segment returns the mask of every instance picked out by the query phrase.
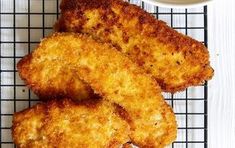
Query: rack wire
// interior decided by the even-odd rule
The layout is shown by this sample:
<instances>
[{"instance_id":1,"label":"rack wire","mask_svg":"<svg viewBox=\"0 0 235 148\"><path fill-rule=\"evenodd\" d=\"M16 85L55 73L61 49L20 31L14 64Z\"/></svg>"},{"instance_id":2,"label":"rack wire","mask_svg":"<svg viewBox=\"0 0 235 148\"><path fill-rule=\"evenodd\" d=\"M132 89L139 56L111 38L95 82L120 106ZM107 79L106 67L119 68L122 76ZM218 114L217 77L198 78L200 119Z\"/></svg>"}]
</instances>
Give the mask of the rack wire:
<instances>
[{"instance_id":1,"label":"rack wire","mask_svg":"<svg viewBox=\"0 0 235 148\"><path fill-rule=\"evenodd\" d=\"M0 80L1 82L0 87L0 111L1 117L0 126L0 147L4 148L15 147L12 141L11 131L12 117L13 113L29 107L38 102L38 98L30 91L20 79L15 65L22 57L32 51L42 38L46 36L53 31L52 26L59 16L59 0L1 0L0 3L0 28L1 56L0 71L1 75ZM203 84L203 85L195 87L191 87L184 91L174 94L163 93L163 94L167 101L173 108L177 118L178 126L178 136L176 141L169 147L176 148L207 148L207 99L208 93L207 83ZM140 6L158 19L164 20L173 28L202 42L207 46L207 6L191 9L171 9L154 6L138 0L131 0L129 2Z\"/></svg>"}]
</instances>

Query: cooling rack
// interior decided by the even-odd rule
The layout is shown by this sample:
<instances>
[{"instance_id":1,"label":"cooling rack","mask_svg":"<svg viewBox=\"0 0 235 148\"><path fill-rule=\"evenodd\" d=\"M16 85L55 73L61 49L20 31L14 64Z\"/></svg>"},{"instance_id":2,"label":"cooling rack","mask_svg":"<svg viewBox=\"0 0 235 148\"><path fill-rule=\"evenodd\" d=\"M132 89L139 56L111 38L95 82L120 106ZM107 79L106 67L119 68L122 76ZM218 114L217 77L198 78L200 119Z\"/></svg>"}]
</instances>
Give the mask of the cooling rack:
<instances>
[{"instance_id":1,"label":"cooling rack","mask_svg":"<svg viewBox=\"0 0 235 148\"><path fill-rule=\"evenodd\" d=\"M1 117L0 126L1 124L0 141L2 148L15 147L12 141L11 132L11 125L13 113L29 107L38 102L38 98L29 90L20 79L15 65L22 57L32 51L42 38L52 32L52 26L59 16L59 0L1 0L0 23L1 61L0 66L1 74L0 95L1 93L0 104L1 109L0 111ZM168 147L177 148L207 148L207 95L208 97L207 83L204 84L196 87L191 87L184 91L174 94L162 93L167 101L173 108L177 118L178 126L178 136L176 141ZM139 0L131 0L129 2L140 6L155 17L168 23L171 27L184 34L186 34L202 42L207 46L207 6L203 7L187 9L176 9L162 8L145 3Z\"/></svg>"}]
</instances>

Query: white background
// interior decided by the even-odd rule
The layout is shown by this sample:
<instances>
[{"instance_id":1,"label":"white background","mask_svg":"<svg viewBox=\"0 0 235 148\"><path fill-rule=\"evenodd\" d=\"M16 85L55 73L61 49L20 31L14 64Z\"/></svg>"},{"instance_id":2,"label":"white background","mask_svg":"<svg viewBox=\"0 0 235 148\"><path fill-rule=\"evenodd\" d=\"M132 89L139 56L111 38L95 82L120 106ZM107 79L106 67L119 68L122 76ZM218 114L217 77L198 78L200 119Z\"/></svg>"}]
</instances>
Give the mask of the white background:
<instances>
[{"instance_id":1,"label":"white background","mask_svg":"<svg viewBox=\"0 0 235 148\"><path fill-rule=\"evenodd\" d=\"M212 65L215 70L215 75L213 79L209 82L209 99L208 97L209 105L209 124L208 128L209 132L209 148L235 148L235 0L218 0L208 7L208 25L209 45L211 60Z\"/></svg>"}]
</instances>

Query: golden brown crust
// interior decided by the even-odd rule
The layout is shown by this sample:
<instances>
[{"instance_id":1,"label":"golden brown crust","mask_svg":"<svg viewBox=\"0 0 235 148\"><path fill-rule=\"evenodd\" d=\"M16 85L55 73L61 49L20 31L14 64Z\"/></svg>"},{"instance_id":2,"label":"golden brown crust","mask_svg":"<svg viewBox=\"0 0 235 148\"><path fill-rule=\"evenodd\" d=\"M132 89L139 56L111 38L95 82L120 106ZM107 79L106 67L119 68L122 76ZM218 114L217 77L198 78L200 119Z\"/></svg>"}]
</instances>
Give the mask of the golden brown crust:
<instances>
[{"instance_id":1,"label":"golden brown crust","mask_svg":"<svg viewBox=\"0 0 235 148\"><path fill-rule=\"evenodd\" d=\"M20 77L24 80L27 86L32 89L34 93L38 95L41 100L48 100L54 98L62 98L67 97L72 98L78 100L89 99L90 97L92 98L96 98L99 96L94 95L94 93L88 85L79 79L69 67L62 64L62 61L59 65L56 61L33 61L32 58L32 54L29 54L21 59L17 64L17 68L19 72ZM40 55L38 56L42 56L44 55Z\"/></svg>"},{"instance_id":2,"label":"golden brown crust","mask_svg":"<svg viewBox=\"0 0 235 148\"><path fill-rule=\"evenodd\" d=\"M172 142L176 136L176 130L177 128L174 114L169 106L165 102L161 94L160 88L154 80L134 63L128 58L108 44L100 43L85 35L79 35L71 33L57 33L43 40L37 49L32 53L31 58L32 65L44 65L47 63L51 63L56 62L53 64L56 68L57 64L69 67L74 73L75 77L80 76L78 77L88 83L95 91L106 99L121 106L120 108L116 108L117 112L129 122L131 126L131 130L130 137L133 143L140 146L151 146L160 148Z\"/></svg>"},{"instance_id":3,"label":"golden brown crust","mask_svg":"<svg viewBox=\"0 0 235 148\"><path fill-rule=\"evenodd\" d=\"M129 141L128 135L130 131L127 123L116 115L115 107L110 103L106 101L93 99L75 103L69 99L65 99L61 100L52 100L46 103L40 103L30 108L20 112L14 114L13 121L12 133L14 141L17 146L22 148L31 147L37 148L38 147L50 148L55 147L61 148L82 147L101 148L106 147L113 148L117 148Z\"/></svg>"},{"instance_id":4,"label":"golden brown crust","mask_svg":"<svg viewBox=\"0 0 235 148\"><path fill-rule=\"evenodd\" d=\"M63 0L61 4L61 17L54 27L58 31L67 32L67 31L87 33L106 42L110 42L118 49L125 53L134 61L141 66L143 66L147 72L153 75L164 91L170 92L174 92L182 90L189 86L201 84L206 80L210 80L213 75L213 70L209 64L209 56L207 48L201 43L170 28L164 22L157 20L147 12L136 6L120 0L101 0L97 1L93 0Z\"/></svg>"}]
</instances>

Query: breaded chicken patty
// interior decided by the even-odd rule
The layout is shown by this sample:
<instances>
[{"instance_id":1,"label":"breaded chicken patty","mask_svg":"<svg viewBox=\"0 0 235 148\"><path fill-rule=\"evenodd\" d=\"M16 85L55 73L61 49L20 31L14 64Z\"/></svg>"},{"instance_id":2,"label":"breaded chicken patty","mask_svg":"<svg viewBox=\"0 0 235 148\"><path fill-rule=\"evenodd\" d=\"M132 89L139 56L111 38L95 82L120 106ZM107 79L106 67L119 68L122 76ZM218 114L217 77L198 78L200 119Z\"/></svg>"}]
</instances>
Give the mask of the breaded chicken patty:
<instances>
[{"instance_id":1,"label":"breaded chicken patty","mask_svg":"<svg viewBox=\"0 0 235 148\"><path fill-rule=\"evenodd\" d=\"M79 79L79 78L71 68L67 65L63 64L63 61L53 60L53 57L49 57L52 59L45 60L40 62L38 61L33 61L31 56L33 55L29 54L22 59L18 62L17 67L20 76L33 91L36 95L38 95L41 100L48 100L54 98L60 99L61 98L67 98L65 97L71 98L77 100L81 100L98 97L99 96L95 96L93 91L86 83ZM39 56L43 56L45 55L41 55Z\"/></svg>"},{"instance_id":2,"label":"breaded chicken patty","mask_svg":"<svg viewBox=\"0 0 235 148\"><path fill-rule=\"evenodd\" d=\"M89 148L102 148L106 147L113 148L118 148L130 140L128 136L130 131L128 123L119 116L118 110L115 106L108 102L103 100L92 99L81 102L75 102L69 99L63 99L61 100L51 100L46 103L39 103L34 106L30 108L14 114L13 119L13 123L12 132L14 143L20 148Z\"/></svg>"},{"instance_id":3,"label":"breaded chicken patty","mask_svg":"<svg viewBox=\"0 0 235 148\"><path fill-rule=\"evenodd\" d=\"M47 38L43 39L39 46L31 54L21 61L19 62L18 66L21 77L34 89L35 87L40 89L37 84L42 80L34 81L34 79L39 73L43 73L41 66L50 65L51 69L55 68L59 71L64 68L69 67L73 73L74 77L78 77L92 87L92 89L106 100L119 105L125 110L126 110L129 116L126 118L131 128L129 136L132 142L137 145L143 147L155 147L160 148L169 144L175 140L177 127L174 113L164 100L161 94L161 90L155 80L136 64L123 54L108 44L103 44L102 42L98 42L92 38L85 35L69 33L57 33ZM43 78L48 77L46 72Z\"/></svg>"},{"instance_id":4,"label":"breaded chicken patty","mask_svg":"<svg viewBox=\"0 0 235 148\"><path fill-rule=\"evenodd\" d=\"M183 90L190 86L202 84L205 80L209 80L213 75L213 70L209 63L209 54L207 48L202 43L180 33L167 26L165 22L156 19L148 13L143 10L139 7L120 0L63 0L60 5L61 11L61 16L55 26L55 31L66 32L76 32L89 34L96 38L98 38L104 42L112 43L117 49L124 53L133 61L142 67L156 79L163 91L174 93L174 92Z\"/></svg>"}]
</instances>

